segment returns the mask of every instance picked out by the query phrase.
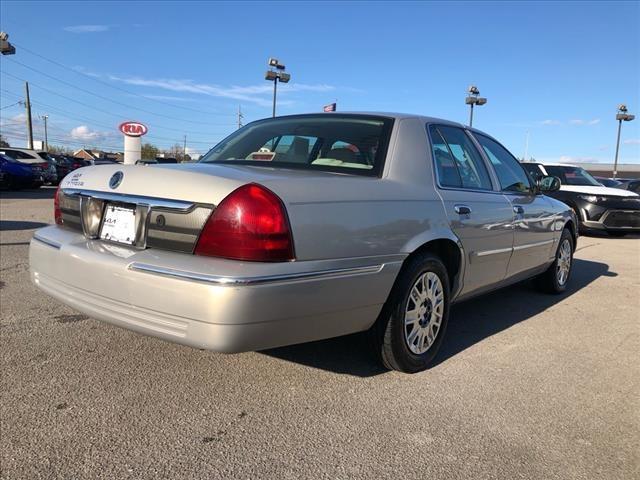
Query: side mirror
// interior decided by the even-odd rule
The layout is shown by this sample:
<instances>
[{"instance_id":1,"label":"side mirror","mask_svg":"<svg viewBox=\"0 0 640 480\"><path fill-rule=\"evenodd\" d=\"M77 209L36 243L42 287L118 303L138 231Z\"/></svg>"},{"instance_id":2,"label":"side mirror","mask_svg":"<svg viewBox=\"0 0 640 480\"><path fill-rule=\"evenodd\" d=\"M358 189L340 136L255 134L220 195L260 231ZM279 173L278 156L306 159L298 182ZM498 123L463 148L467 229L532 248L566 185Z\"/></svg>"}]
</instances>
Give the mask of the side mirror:
<instances>
[{"instance_id":1,"label":"side mirror","mask_svg":"<svg viewBox=\"0 0 640 480\"><path fill-rule=\"evenodd\" d=\"M559 190L561 186L560 178L553 176L542 176L538 181L538 188L540 192L553 192Z\"/></svg>"}]
</instances>

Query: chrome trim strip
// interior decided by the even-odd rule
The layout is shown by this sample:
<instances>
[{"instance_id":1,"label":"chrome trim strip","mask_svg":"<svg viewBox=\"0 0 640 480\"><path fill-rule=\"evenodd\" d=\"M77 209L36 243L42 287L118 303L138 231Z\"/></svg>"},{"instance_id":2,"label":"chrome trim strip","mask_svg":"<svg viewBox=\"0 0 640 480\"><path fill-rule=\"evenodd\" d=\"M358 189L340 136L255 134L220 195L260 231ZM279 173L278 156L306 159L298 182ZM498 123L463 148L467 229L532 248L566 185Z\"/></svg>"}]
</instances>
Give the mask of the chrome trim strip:
<instances>
[{"instance_id":1,"label":"chrome trim strip","mask_svg":"<svg viewBox=\"0 0 640 480\"><path fill-rule=\"evenodd\" d=\"M110 192L88 190L76 189L65 189L62 190L65 195L72 196L85 196L104 200L148 206L151 208L165 208L182 211L188 211L196 205L192 202L175 200L160 198L133 195Z\"/></svg>"},{"instance_id":2,"label":"chrome trim strip","mask_svg":"<svg viewBox=\"0 0 640 480\"><path fill-rule=\"evenodd\" d=\"M326 270L275 275L248 277L229 277L191 272L156 266L138 262L132 262L128 267L129 270L172 277L181 279L221 285L242 286L307 279L315 279L333 277L340 277L367 274L375 274L381 272L386 264L373 265L369 266Z\"/></svg>"},{"instance_id":3,"label":"chrome trim strip","mask_svg":"<svg viewBox=\"0 0 640 480\"><path fill-rule=\"evenodd\" d=\"M512 252L513 248L514 247L506 247L508 248L503 248L499 249L482 251L477 252L474 254L478 257L482 257L485 256L510 252Z\"/></svg>"},{"instance_id":4,"label":"chrome trim strip","mask_svg":"<svg viewBox=\"0 0 640 480\"><path fill-rule=\"evenodd\" d=\"M555 241L552 239L548 240L527 244L521 245L520 245L513 248L514 251L518 251L526 249L535 247L542 246L553 243Z\"/></svg>"},{"instance_id":5,"label":"chrome trim strip","mask_svg":"<svg viewBox=\"0 0 640 480\"><path fill-rule=\"evenodd\" d=\"M36 234L34 234L32 238L32 239L40 242L48 246L56 249L60 249L61 248L61 244L57 242L41 237Z\"/></svg>"},{"instance_id":6,"label":"chrome trim strip","mask_svg":"<svg viewBox=\"0 0 640 480\"><path fill-rule=\"evenodd\" d=\"M544 241L521 245L515 247L511 247L492 250L481 251L474 253L478 257L482 257L490 255L512 252L545 245L550 244L555 242L557 240L551 239Z\"/></svg>"}]
</instances>

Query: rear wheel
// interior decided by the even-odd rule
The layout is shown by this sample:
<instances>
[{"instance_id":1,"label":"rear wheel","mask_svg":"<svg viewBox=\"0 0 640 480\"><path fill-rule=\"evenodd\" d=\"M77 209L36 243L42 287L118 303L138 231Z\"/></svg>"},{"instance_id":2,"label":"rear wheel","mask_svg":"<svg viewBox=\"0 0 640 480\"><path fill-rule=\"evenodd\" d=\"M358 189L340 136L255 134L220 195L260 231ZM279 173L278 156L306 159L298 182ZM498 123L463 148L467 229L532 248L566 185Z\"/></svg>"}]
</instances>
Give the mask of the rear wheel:
<instances>
[{"instance_id":1,"label":"rear wheel","mask_svg":"<svg viewBox=\"0 0 640 480\"><path fill-rule=\"evenodd\" d=\"M427 369L441 346L447 326L449 309L449 280L446 268L438 257L431 254L425 253L412 258L402 270L384 307L376 323L370 332L374 349L385 367L407 373L414 373Z\"/></svg>"},{"instance_id":2,"label":"rear wheel","mask_svg":"<svg viewBox=\"0 0 640 480\"><path fill-rule=\"evenodd\" d=\"M535 282L540 289L549 293L561 293L566 290L570 276L573 264L574 242L573 237L569 229L565 228L562 233L556 253L555 260L545 272L535 278Z\"/></svg>"}]
</instances>

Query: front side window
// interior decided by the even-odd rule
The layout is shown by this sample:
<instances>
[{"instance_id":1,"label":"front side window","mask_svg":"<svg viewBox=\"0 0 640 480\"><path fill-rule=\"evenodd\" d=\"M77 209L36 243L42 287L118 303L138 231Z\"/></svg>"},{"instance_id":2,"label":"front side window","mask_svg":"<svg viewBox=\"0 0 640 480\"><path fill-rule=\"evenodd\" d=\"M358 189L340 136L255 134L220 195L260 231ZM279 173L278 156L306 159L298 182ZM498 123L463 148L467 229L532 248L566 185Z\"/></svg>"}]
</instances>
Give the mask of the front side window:
<instances>
[{"instance_id":1,"label":"front side window","mask_svg":"<svg viewBox=\"0 0 640 480\"><path fill-rule=\"evenodd\" d=\"M484 150L496 173L502 190L510 192L530 193L532 189L530 181L525 171L518 161L503 147L493 140L483 135L475 134L476 138Z\"/></svg>"},{"instance_id":2,"label":"front side window","mask_svg":"<svg viewBox=\"0 0 640 480\"><path fill-rule=\"evenodd\" d=\"M479 153L463 129L455 127L430 125L429 129L431 134L433 153L436 163L440 185L448 187L457 187L473 189L492 190L492 185L487 170Z\"/></svg>"},{"instance_id":3,"label":"front side window","mask_svg":"<svg viewBox=\"0 0 640 480\"><path fill-rule=\"evenodd\" d=\"M320 114L262 120L250 124L231 135L217 145L198 161L204 163L244 164L277 168L297 168L369 175L379 175L382 169L393 122L391 118L332 114Z\"/></svg>"}]
</instances>

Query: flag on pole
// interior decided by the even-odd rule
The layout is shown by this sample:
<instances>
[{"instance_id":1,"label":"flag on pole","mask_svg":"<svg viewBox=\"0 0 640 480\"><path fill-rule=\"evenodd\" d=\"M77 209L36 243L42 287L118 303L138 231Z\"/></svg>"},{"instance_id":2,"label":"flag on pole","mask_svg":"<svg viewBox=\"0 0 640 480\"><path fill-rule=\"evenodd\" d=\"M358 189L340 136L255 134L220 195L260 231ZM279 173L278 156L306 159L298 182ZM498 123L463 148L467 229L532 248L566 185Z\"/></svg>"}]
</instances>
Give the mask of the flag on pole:
<instances>
[{"instance_id":1,"label":"flag on pole","mask_svg":"<svg viewBox=\"0 0 640 480\"><path fill-rule=\"evenodd\" d=\"M334 102L334 103L329 104L324 106L323 108L323 112L334 112L336 111L337 103Z\"/></svg>"}]
</instances>

